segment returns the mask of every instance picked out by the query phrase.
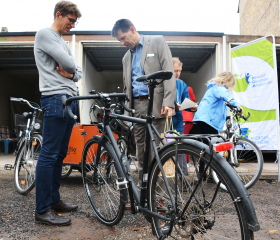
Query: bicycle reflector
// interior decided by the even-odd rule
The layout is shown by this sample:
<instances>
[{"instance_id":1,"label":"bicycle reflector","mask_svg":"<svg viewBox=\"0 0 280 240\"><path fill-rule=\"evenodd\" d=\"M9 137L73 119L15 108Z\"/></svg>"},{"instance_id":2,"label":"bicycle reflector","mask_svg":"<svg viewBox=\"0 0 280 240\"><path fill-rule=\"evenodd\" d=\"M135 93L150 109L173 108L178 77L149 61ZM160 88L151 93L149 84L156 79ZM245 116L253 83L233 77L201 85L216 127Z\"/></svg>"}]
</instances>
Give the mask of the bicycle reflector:
<instances>
[{"instance_id":1,"label":"bicycle reflector","mask_svg":"<svg viewBox=\"0 0 280 240\"><path fill-rule=\"evenodd\" d=\"M233 143L229 142L225 142L225 143L214 144L213 147L214 151L216 152L220 152L227 151L233 148Z\"/></svg>"}]
</instances>

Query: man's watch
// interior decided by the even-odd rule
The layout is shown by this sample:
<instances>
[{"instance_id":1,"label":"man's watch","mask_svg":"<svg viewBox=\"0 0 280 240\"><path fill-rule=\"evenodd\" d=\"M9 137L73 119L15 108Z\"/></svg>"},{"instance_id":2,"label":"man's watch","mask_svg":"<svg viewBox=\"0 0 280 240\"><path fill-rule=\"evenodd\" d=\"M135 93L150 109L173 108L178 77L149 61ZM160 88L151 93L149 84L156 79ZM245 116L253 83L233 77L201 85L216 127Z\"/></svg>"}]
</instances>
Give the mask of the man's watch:
<instances>
[{"instance_id":1,"label":"man's watch","mask_svg":"<svg viewBox=\"0 0 280 240\"><path fill-rule=\"evenodd\" d=\"M73 77L70 79L73 80L75 76L75 73L73 73Z\"/></svg>"}]
</instances>

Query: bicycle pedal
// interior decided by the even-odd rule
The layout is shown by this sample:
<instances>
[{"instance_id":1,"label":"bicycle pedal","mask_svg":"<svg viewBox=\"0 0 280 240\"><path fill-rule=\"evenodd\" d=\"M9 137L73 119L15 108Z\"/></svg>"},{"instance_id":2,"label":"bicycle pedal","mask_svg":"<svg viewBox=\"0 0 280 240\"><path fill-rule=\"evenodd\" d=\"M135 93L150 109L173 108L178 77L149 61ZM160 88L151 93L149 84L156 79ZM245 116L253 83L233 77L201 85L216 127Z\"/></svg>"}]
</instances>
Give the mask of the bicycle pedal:
<instances>
[{"instance_id":1,"label":"bicycle pedal","mask_svg":"<svg viewBox=\"0 0 280 240\"><path fill-rule=\"evenodd\" d=\"M10 170L14 169L13 165L9 164L5 164L4 169L5 170Z\"/></svg>"}]
</instances>

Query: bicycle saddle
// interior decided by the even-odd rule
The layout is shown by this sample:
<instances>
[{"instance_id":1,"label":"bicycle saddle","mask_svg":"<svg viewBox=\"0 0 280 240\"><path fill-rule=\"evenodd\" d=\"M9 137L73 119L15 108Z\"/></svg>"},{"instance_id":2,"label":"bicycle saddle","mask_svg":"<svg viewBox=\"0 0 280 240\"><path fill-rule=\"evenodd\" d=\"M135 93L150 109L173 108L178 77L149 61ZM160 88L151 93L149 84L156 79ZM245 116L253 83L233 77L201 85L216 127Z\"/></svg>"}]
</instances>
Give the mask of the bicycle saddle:
<instances>
[{"instance_id":1,"label":"bicycle saddle","mask_svg":"<svg viewBox=\"0 0 280 240\"><path fill-rule=\"evenodd\" d=\"M168 80L172 77L173 73L170 71L157 71L159 72L155 72L148 75L144 75L140 77L139 77L135 80L139 82L150 80L162 79L163 80Z\"/></svg>"}]
</instances>

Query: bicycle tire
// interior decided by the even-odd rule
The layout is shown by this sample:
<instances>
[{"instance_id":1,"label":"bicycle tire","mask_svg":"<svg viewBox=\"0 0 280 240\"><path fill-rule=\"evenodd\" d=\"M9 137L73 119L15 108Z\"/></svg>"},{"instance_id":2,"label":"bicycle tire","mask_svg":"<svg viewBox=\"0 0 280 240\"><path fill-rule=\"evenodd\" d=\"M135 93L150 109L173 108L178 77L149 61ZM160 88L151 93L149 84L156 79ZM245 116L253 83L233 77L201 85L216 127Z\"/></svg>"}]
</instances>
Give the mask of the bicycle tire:
<instances>
[{"instance_id":1,"label":"bicycle tire","mask_svg":"<svg viewBox=\"0 0 280 240\"><path fill-rule=\"evenodd\" d=\"M173 215L170 210L170 197L167 192L165 184L159 188L161 178L160 170L157 162L155 161L150 173L148 189L148 201L149 209L162 215L174 217L177 221L173 226L171 234L172 238L177 239L185 238L196 239L241 239L246 240L253 239L253 232L248 229L248 224L242 203L235 200L239 197L237 191L231 179L225 170L213 159L210 166L218 175L222 181L227 187L228 191L226 192L220 189L219 185L209 179L210 172L204 177L195 192L197 199L192 198L189 206L181 218L180 216L183 212L184 207L191 194L191 187L187 179L183 180L181 185L177 186L178 191L177 208ZM199 159L202 148L191 145L181 144L178 147L178 154L186 154L190 155L190 161L193 165L193 169L189 176L193 179L198 174ZM175 146L170 146L159 153L160 160L163 166L171 157L175 156ZM152 218L152 222L157 238L162 237L162 230L166 223L162 220L158 218ZM175 176L167 178L174 200ZM209 162L210 156L205 153L200 159L206 163ZM159 200L163 200L161 203Z\"/></svg>"},{"instance_id":2,"label":"bicycle tire","mask_svg":"<svg viewBox=\"0 0 280 240\"><path fill-rule=\"evenodd\" d=\"M112 176L110 176L110 166L114 163L113 159L104 146L101 151L99 163L96 167L96 158L95 154L97 150L98 146L98 141L92 137L86 144L84 148L81 167L83 182L87 198L97 218L103 223L108 226L113 226L120 222L123 216L125 208L125 204L121 201L121 197L120 192L116 190L117 188L116 181L118 178L116 171L113 172Z\"/></svg>"},{"instance_id":3,"label":"bicycle tire","mask_svg":"<svg viewBox=\"0 0 280 240\"><path fill-rule=\"evenodd\" d=\"M65 179L70 176L70 175L72 171L72 166L70 165L64 165L63 164L62 169L61 179Z\"/></svg>"},{"instance_id":4,"label":"bicycle tire","mask_svg":"<svg viewBox=\"0 0 280 240\"><path fill-rule=\"evenodd\" d=\"M122 154L127 155L127 153L128 149L127 144L124 138L119 138L117 142L119 148Z\"/></svg>"},{"instance_id":5,"label":"bicycle tire","mask_svg":"<svg viewBox=\"0 0 280 240\"><path fill-rule=\"evenodd\" d=\"M24 195L30 192L35 186L35 173L37 161L39 156L42 144L42 136L38 134L33 134L30 139L26 144L26 151L25 160L24 157L25 143L23 143L17 155L16 160L14 175L14 182L16 190L21 194Z\"/></svg>"},{"instance_id":6,"label":"bicycle tire","mask_svg":"<svg viewBox=\"0 0 280 240\"><path fill-rule=\"evenodd\" d=\"M258 180L262 172L263 166L263 157L261 152L258 147L255 143L248 139L242 138L237 138L234 144L234 148L226 153L228 153L227 160L234 169L240 178L244 185L246 189L251 189ZM232 162L236 162L230 159L233 154L234 158L238 160L238 165L232 164ZM216 182L218 182L218 178L213 171L213 177ZM221 184L220 186L223 190L227 190L225 186ZM230 151L234 152L231 156ZM246 163L247 167L243 167Z\"/></svg>"}]
</instances>

